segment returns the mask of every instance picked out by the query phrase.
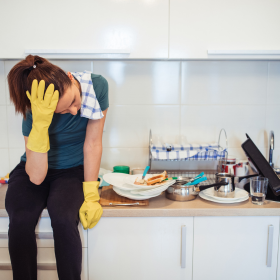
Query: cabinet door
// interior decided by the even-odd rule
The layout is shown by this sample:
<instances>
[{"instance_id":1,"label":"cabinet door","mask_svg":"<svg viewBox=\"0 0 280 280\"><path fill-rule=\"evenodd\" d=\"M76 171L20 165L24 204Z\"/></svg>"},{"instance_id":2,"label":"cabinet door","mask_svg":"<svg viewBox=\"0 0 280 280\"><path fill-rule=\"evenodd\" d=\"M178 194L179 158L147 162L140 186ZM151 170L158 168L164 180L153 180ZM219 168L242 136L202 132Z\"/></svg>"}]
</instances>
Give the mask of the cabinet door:
<instances>
[{"instance_id":1,"label":"cabinet door","mask_svg":"<svg viewBox=\"0 0 280 280\"><path fill-rule=\"evenodd\" d=\"M106 280L110 279L121 280L168 280L172 279L181 280L187 280L192 278L192 254L193 232L193 217L138 217L104 217L99 222L97 226L88 231L88 256L89 280ZM186 232L186 237L182 231L182 226L185 226ZM186 253L184 261L184 255L184 251ZM185 264L185 268L181 267ZM182 264L181 256L183 260Z\"/></svg>"},{"instance_id":2,"label":"cabinet door","mask_svg":"<svg viewBox=\"0 0 280 280\"><path fill-rule=\"evenodd\" d=\"M169 0L139 0L127 1L105 0L88 0L79 2L70 0L50 0L46 3L42 1L29 0L29 1L16 1L16 7L14 1L2 1L0 13L0 24L4 27L1 34L1 41L0 58L23 58L25 49L50 50L92 50L95 54L58 54L49 54L45 51L40 55L47 58L168 58L168 34ZM117 53L120 49L130 52L121 54ZM108 50L113 50L113 54Z\"/></svg>"},{"instance_id":3,"label":"cabinet door","mask_svg":"<svg viewBox=\"0 0 280 280\"><path fill-rule=\"evenodd\" d=\"M222 50L276 50L280 51L280 34L279 30L280 22L280 18L279 14L280 8L280 1L271 0L263 1L241 0L230 1L218 0L170 0L170 58L190 58L194 59L217 58L244 58L248 59L265 58L280 58L280 55L208 55L207 49Z\"/></svg>"},{"instance_id":4,"label":"cabinet door","mask_svg":"<svg viewBox=\"0 0 280 280\"><path fill-rule=\"evenodd\" d=\"M274 217L265 216L261 217L194 217L194 246L193 269L193 280L201 280L205 279L210 280L244 280L252 279L257 280L275 280L276 276L279 228L279 217ZM271 256L269 252L269 226L273 225L272 252ZM271 267L267 266L267 257L271 257Z\"/></svg>"}]
</instances>

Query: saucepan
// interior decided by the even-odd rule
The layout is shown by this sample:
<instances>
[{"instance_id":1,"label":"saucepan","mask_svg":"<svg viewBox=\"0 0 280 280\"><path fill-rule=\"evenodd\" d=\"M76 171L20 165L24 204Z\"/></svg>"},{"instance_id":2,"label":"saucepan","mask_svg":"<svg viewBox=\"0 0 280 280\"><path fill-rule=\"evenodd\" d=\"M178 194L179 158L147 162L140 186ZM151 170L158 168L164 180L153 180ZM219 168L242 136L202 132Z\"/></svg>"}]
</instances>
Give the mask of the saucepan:
<instances>
[{"instance_id":1,"label":"saucepan","mask_svg":"<svg viewBox=\"0 0 280 280\"><path fill-rule=\"evenodd\" d=\"M198 195L199 189L197 189L197 185L203 181L207 180L206 176L205 178L203 171L202 173L195 177L196 178L184 177L173 177L172 179L176 179L176 183L168 187L168 188L165 193L166 193L166 198L173 200L180 201L187 201L195 199Z\"/></svg>"},{"instance_id":2,"label":"saucepan","mask_svg":"<svg viewBox=\"0 0 280 280\"><path fill-rule=\"evenodd\" d=\"M242 177L237 177L228 173L216 173L215 175L216 179L214 184L206 185L199 186L199 183L195 183L198 181L194 181L195 184L190 185L186 185L191 178L183 177L177 179L175 184L171 185L166 191L166 198L177 201L187 201L192 200L196 198L199 192L209 188L214 187L214 195L220 197L224 197L231 198L235 196L235 181L241 180L245 178L249 178L254 176L258 176L258 174L250 175Z\"/></svg>"}]
</instances>

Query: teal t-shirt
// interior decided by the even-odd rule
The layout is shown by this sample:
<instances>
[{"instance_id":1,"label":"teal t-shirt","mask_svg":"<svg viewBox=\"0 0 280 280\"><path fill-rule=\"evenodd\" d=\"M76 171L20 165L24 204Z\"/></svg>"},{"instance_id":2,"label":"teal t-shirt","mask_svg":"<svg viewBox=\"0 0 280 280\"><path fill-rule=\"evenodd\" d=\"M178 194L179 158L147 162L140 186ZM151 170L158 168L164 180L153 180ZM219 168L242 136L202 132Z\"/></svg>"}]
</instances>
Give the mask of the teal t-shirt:
<instances>
[{"instance_id":1,"label":"teal t-shirt","mask_svg":"<svg viewBox=\"0 0 280 280\"><path fill-rule=\"evenodd\" d=\"M83 165L83 147L85 139L88 119L80 116L80 109L76 115L71 115L70 113L64 114L60 114L54 113L53 119L49 129L50 149L48 152L48 167L51 169L65 169L81 165ZM102 111L106 110L109 106L108 89L108 83L105 78L100 75L91 74L91 78L96 96ZM22 131L23 135L28 137L32 128L32 113L28 112L25 121L23 118L22 127ZM22 161L26 161L26 154L25 152L21 159Z\"/></svg>"}]
</instances>

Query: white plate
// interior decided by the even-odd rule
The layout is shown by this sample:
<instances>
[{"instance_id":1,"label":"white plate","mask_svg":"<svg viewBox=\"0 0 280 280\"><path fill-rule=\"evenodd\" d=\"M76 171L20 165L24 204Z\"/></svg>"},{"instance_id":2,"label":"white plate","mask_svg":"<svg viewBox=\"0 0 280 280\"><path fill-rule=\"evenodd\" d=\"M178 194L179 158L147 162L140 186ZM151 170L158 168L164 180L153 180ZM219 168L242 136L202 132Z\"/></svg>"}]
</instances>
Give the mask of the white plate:
<instances>
[{"instance_id":1,"label":"white plate","mask_svg":"<svg viewBox=\"0 0 280 280\"><path fill-rule=\"evenodd\" d=\"M103 175L103 180L104 180L108 183L119 188L119 189L126 190L126 191L133 190L137 189L138 190L140 188L136 188L133 186L126 184L123 183L125 177L130 176L132 176L131 175L120 173L110 173Z\"/></svg>"},{"instance_id":2,"label":"white plate","mask_svg":"<svg viewBox=\"0 0 280 280\"><path fill-rule=\"evenodd\" d=\"M207 189L201 192L205 195L209 197L213 198L217 200L226 201L235 201L241 199L249 198L247 197L249 196L247 191L237 188L235 188L235 197L233 198L222 197L218 197L214 195L214 187Z\"/></svg>"},{"instance_id":3,"label":"white plate","mask_svg":"<svg viewBox=\"0 0 280 280\"><path fill-rule=\"evenodd\" d=\"M199 192L199 196L204 199L210 201L218 203L222 203L229 204L242 202L248 199L249 197L249 196L246 198L240 199L233 201L231 201L217 200L213 198L205 195L205 194L202 193L204 192Z\"/></svg>"},{"instance_id":4,"label":"white plate","mask_svg":"<svg viewBox=\"0 0 280 280\"><path fill-rule=\"evenodd\" d=\"M160 194L164 191L170 186L174 184L177 181L173 180L170 180L170 184L164 185L148 190L132 190L131 192L132 194L149 195L153 195Z\"/></svg>"},{"instance_id":5,"label":"white plate","mask_svg":"<svg viewBox=\"0 0 280 280\"><path fill-rule=\"evenodd\" d=\"M152 189L156 187L161 186L168 184L169 180L167 180L165 184L146 185L142 186L134 183L137 178L142 178L142 176L141 174L138 174L134 175L130 175L129 177L125 177L123 180L123 184L124 183L134 186L134 187L140 189L138 188L145 189ZM147 174L145 177L146 179L151 177L154 176L159 175L157 174Z\"/></svg>"},{"instance_id":6,"label":"white plate","mask_svg":"<svg viewBox=\"0 0 280 280\"><path fill-rule=\"evenodd\" d=\"M113 190L118 194L121 196L129 198L135 200L143 200L158 196L160 194L155 195L151 195L147 196L132 194L129 191L125 191L121 190L118 188L114 186L113 185Z\"/></svg>"}]
</instances>

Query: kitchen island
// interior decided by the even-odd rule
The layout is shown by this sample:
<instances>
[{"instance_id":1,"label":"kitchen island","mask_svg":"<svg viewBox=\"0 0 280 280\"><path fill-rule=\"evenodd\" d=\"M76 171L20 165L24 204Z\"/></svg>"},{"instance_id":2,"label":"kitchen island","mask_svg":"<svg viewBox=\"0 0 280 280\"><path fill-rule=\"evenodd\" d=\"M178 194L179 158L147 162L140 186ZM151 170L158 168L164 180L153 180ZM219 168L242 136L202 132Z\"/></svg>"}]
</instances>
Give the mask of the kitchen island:
<instances>
[{"instance_id":1,"label":"kitchen island","mask_svg":"<svg viewBox=\"0 0 280 280\"><path fill-rule=\"evenodd\" d=\"M220 204L207 201L198 197L194 200L185 202L172 201L165 198L164 192L160 196L149 199L149 206L126 206L104 207L102 218L94 228L85 231L79 226L83 249L83 259L82 280L106 280L110 279L123 280L168 280L172 279L189 280L244 280L251 279L280 280L280 265L278 243L279 245L280 206L278 202L267 201L261 206L253 205L250 200L234 204ZM38 280L53 280L57 279L55 268L54 243L47 235L52 233L51 223L49 218L47 208L42 213L35 231L37 239L38 253L38 263L52 264L54 270L38 269ZM8 216L6 212L4 203L7 185L0 185L0 237L0 279L12 280L12 272L1 268L9 266L8 241L7 237L8 225Z\"/></svg>"}]
</instances>

